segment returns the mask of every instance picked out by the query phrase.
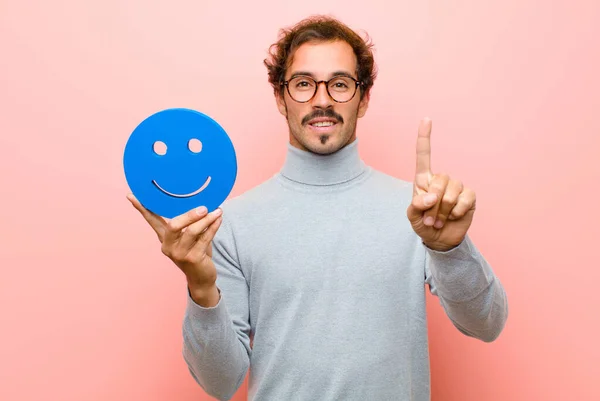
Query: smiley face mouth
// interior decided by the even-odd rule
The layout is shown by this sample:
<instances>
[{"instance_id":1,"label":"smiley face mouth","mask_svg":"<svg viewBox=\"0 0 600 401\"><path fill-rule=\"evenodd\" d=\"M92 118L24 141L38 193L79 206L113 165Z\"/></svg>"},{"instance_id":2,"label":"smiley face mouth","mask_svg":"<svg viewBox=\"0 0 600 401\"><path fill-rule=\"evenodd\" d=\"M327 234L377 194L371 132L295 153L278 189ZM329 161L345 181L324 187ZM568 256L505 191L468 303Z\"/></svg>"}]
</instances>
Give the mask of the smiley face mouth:
<instances>
[{"instance_id":1,"label":"smiley face mouth","mask_svg":"<svg viewBox=\"0 0 600 401\"><path fill-rule=\"evenodd\" d=\"M190 193L186 194L177 194L167 191L160 186L155 180L152 180L152 182L159 190L168 195L171 196L179 198L186 198L194 196L198 194L204 190L209 184L211 180L211 177L209 176L203 185L198 189Z\"/></svg>"}]
</instances>

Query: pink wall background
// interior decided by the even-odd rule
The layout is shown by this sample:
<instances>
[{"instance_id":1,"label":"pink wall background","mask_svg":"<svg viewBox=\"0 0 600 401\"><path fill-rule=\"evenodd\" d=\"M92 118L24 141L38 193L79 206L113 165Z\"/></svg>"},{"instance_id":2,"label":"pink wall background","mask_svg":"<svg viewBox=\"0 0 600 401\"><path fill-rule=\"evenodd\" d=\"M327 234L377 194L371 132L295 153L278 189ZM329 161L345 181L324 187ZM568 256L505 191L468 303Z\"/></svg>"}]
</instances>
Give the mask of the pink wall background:
<instances>
[{"instance_id":1,"label":"pink wall background","mask_svg":"<svg viewBox=\"0 0 600 401\"><path fill-rule=\"evenodd\" d=\"M505 285L511 310L504 334L492 345L467 339L452 327L435 298L429 297L433 400L600 400L598 383L600 279L597 256L599 235L600 129L600 3L596 1L441 1L359 2L310 0L300 4L275 1L232 2L164 1L90 1L26 2L0 1L0 263L2 274L0 281L0 400L209 400L189 375L181 355L181 321L185 304L185 283L180 272L162 255L154 234L124 197L128 190L122 171L122 151L129 134L143 118L166 107L191 107L211 115L227 129L238 151L240 173L233 194L239 194L274 174L283 162L287 138L285 122L277 112L262 61L279 28L315 12L331 13L373 37L380 70L369 111L358 127L363 156L371 165L405 179L413 179L416 129L423 115L433 118L433 168L458 177L478 192L478 210L470 233ZM244 387L235 400L243 400Z\"/></svg>"}]
</instances>

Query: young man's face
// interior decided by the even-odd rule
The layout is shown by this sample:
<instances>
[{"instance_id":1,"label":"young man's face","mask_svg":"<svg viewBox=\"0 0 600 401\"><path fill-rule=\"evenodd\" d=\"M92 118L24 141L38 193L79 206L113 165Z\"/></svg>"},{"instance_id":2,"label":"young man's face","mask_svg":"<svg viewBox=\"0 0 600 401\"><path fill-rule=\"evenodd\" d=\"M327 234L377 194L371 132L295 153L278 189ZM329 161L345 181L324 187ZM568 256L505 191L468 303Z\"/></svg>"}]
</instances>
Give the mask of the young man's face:
<instances>
[{"instance_id":1,"label":"young man's face","mask_svg":"<svg viewBox=\"0 0 600 401\"><path fill-rule=\"evenodd\" d=\"M368 104L368 95L361 100L361 88L357 89L353 98L345 103L338 103L330 97L324 84L320 84L314 97L306 103L300 103L291 98L286 87L283 96L277 96L277 102L279 110L287 119L290 133L290 143L297 148L319 154L328 154L336 151L353 141L356 137L356 127L357 119L365 115ZM330 79L340 74L349 76L358 80L356 73L356 57L351 46L343 41L325 42L305 43L296 50L293 56L293 62L286 72L285 81L299 74L312 77L317 81Z\"/></svg>"}]
</instances>

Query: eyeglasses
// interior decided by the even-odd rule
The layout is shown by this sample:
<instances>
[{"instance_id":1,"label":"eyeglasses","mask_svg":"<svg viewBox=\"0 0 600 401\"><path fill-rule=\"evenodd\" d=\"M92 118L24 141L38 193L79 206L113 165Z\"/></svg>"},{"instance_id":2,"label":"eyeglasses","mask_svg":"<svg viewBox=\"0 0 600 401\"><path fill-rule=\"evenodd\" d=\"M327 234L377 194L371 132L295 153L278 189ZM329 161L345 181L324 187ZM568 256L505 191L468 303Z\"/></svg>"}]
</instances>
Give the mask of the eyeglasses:
<instances>
[{"instance_id":1,"label":"eyeglasses","mask_svg":"<svg viewBox=\"0 0 600 401\"><path fill-rule=\"evenodd\" d=\"M362 83L351 77L347 76L336 76L327 81L324 80L318 81L308 76L296 76L289 80L280 84L286 86L290 97L297 102L301 103L305 103L311 100L317 92L318 87L321 83L325 83L327 92L332 99L339 103L344 103L352 100L356 93L357 89Z\"/></svg>"}]
</instances>

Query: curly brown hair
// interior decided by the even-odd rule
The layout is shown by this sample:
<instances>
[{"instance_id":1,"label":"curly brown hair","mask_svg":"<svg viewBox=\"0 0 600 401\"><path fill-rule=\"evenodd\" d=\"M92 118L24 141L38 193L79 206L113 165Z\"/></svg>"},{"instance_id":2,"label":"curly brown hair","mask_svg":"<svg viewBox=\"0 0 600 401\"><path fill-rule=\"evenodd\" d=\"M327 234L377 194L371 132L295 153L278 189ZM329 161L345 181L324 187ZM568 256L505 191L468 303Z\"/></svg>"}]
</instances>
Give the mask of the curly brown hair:
<instances>
[{"instance_id":1,"label":"curly brown hair","mask_svg":"<svg viewBox=\"0 0 600 401\"><path fill-rule=\"evenodd\" d=\"M281 29L279 40L270 46L270 59L265 59L264 63L268 70L268 79L274 90L275 94L283 95L284 88L281 84L284 79L287 69L292 63L294 51L303 44L309 42L326 42L338 40L342 40L346 42L352 47L357 58L357 77L361 84L362 89L360 93L361 99L368 94L375 80L377 73L372 50L373 46L367 34L364 40L357 33L335 18L321 15L308 17L290 28Z\"/></svg>"}]
</instances>

